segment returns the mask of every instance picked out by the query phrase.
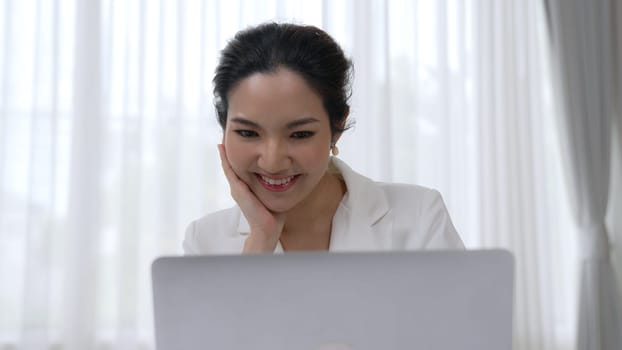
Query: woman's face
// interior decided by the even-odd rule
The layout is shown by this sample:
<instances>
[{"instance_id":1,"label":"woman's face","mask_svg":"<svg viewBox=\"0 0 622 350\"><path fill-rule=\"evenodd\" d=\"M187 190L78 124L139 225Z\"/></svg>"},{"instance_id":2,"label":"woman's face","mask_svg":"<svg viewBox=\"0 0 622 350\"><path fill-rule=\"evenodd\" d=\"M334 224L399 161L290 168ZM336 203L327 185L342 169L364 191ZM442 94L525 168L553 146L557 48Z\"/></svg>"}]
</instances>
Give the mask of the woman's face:
<instances>
[{"instance_id":1,"label":"woman's face","mask_svg":"<svg viewBox=\"0 0 622 350\"><path fill-rule=\"evenodd\" d=\"M263 204L272 212L286 212L304 200L316 187L327 171L331 141L331 132L329 118L323 106L321 97L315 93L300 75L285 68L279 68L275 73L256 73L241 81L229 94L229 106L224 141L228 159L235 173L244 181Z\"/></svg>"}]
</instances>

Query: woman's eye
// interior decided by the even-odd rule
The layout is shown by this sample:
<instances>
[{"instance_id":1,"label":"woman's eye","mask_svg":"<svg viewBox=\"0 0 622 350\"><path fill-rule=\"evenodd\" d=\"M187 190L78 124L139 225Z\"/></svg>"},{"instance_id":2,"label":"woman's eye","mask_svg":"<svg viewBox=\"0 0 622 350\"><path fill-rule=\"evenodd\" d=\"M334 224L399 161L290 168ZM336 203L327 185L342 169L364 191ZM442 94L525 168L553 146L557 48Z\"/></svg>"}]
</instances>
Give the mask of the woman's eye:
<instances>
[{"instance_id":1,"label":"woman's eye","mask_svg":"<svg viewBox=\"0 0 622 350\"><path fill-rule=\"evenodd\" d=\"M314 135L315 133L311 131L300 131L292 133L291 137L294 138L300 139L303 138L308 138Z\"/></svg>"},{"instance_id":2,"label":"woman's eye","mask_svg":"<svg viewBox=\"0 0 622 350\"><path fill-rule=\"evenodd\" d=\"M242 137L247 138L254 137L258 136L257 132L250 130L236 130L234 131Z\"/></svg>"}]
</instances>

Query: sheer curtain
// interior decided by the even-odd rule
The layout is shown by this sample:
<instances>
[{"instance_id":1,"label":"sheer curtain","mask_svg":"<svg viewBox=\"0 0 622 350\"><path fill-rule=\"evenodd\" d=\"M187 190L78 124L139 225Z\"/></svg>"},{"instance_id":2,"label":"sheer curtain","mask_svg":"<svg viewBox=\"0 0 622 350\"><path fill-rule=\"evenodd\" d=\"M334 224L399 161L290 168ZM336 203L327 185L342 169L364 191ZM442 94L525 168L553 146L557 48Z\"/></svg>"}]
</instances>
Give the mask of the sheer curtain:
<instances>
[{"instance_id":1,"label":"sheer curtain","mask_svg":"<svg viewBox=\"0 0 622 350\"><path fill-rule=\"evenodd\" d=\"M356 73L351 111L357 125L342 137L340 156L358 170L377 180L417 183L439 189L468 248L504 247L513 251L517 259L515 349L573 349L576 317L576 232L570 221L555 129L546 45L546 28L540 0L506 2L492 0L346 1L144 1L6 0L0 4L0 311L0 347L27 349L153 349L149 266L156 255L181 253L181 242L186 223L202 214L232 205L215 148L221 137L212 107L211 80L220 49L238 29L269 20L284 20L317 25L331 33L353 59Z\"/></svg>"}]
</instances>

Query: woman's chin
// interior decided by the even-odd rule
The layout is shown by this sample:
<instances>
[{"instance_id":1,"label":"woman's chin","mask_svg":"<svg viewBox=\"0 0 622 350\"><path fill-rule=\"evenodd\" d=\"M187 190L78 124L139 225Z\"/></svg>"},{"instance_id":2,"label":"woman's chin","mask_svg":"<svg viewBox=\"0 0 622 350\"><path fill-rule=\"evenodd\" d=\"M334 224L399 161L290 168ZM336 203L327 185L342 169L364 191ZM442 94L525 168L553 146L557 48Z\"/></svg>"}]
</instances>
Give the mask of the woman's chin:
<instances>
[{"instance_id":1,"label":"woman's chin","mask_svg":"<svg viewBox=\"0 0 622 350\"><path fill-rule=\"evenodd\" d=\"M264 204L269 211L276 214L280 214L285 213L289 211L293 208L293 205L290 205L286 203L264 203Z\"/></svg>"},{"instance_id":2,"label":"woman's chin","mask_svg":"<svg viewBox=\"0 0 622 350\"><path fill-rule=\"evenodd\" d=\"M291 210L297 203L290 200L281 199L273 198L263 198L260 196L258 196L263 205L267 208L270 212L279 214L281 213L285 213Z\"/></svg>"}]
</instances>

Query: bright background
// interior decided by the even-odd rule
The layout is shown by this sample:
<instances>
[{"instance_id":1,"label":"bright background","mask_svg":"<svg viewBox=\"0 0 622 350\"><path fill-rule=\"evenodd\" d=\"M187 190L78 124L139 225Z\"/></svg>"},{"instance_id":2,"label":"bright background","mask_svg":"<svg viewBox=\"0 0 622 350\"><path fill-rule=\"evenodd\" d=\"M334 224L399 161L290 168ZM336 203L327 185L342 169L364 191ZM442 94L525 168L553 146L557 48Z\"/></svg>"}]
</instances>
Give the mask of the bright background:
<instances>
[{"instance_id":1,"label":"bright background","mask_svg":"<svg viewBox=\"0 0 622 350\"><path fill-rule=\"evenodd\" d=\"M510 249L516 257L515 349L574 349L578 266L576 229L570 216L562 167L548 53L547 29L541 1L451 0L222 1L72 0L0 0L0 349L153 349L153 338L149 265L156 255L179 254L186 224L203 214L233 205L215 150L222 136L212 106L211 81L220 51L236 31L271 19L316 25L331 33L353 60L355 68L351 115L357 125L340 139L340 156L355 169L377 180L416 183L441 190L456 227L468 248L499 247ZM622 235L620 214L620 143L614 153L609 224L619 268Z\"/></svg>"}]
</instances>

